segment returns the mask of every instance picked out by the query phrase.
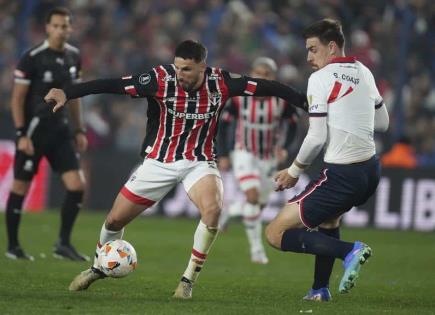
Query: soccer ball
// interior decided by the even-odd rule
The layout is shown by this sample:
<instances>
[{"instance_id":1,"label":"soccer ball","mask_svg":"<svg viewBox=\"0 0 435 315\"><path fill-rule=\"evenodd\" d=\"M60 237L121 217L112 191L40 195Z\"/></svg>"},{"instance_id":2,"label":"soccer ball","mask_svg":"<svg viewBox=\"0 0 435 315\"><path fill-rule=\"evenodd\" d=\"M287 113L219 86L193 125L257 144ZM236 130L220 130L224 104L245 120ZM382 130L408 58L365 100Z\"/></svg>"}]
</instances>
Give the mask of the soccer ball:
<instances>
[{"instance_id":1,"label":"soccer ball","mask_svg":"<svg viewBox=\"0 0 435 315\"><path fill-rule=\"evenodd\" d=\"M135 250L131 244L124 240L117 239L109 241L102 246L99 251L98 260L98 264L102 272L107 276L117 278L125 277L136 268L137 264L137 256Z\"/></svg>"}]
</instances>

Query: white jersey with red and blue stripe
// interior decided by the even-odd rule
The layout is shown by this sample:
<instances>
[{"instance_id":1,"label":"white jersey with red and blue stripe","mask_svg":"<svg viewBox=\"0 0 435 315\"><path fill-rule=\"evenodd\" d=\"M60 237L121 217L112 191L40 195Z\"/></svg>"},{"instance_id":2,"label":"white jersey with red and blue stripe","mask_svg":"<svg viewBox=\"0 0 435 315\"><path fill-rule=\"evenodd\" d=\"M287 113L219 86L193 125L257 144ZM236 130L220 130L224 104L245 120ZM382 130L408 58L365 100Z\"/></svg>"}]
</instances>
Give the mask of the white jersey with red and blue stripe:
<instances>
[{"instance_id":1,"label":"white jersey with red and blue stripe","mask_svg":"<svg viewBox=\"0 0 435 315\"><path fill-rule=\"evenodd\" d=\"M327 117L327 135L324 161L329 163L348 164L367 160L375 154L375 144L373 138L375 109L383 105L383 100L379 93L373 76L369 69L352 57L341 57L333 59L330 64L312 74L309 79L307 92L310 118L317 117Z\"/></svg>"}]
</instances>

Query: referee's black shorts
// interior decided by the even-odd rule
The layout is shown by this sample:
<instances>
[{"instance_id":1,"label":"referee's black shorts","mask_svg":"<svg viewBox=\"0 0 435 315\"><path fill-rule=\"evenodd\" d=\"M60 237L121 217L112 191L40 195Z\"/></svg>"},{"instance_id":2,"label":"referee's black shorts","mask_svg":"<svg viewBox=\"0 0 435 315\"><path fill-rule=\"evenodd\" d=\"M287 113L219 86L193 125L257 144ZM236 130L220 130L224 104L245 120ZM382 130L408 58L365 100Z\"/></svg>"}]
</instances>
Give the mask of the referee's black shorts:
<instances>
[{"instance_id":1,"label":"referee's black shorts","mask_svg":"<svg viewBox=\"0 0 435 315\"><path fill-rule=\"evenodd\" d=\"M304 225L309 228L314 228L326 221L336 218L351 209L352 207L364 204L375 191L378 185L380 177L380 166L379 159L375 156L366 161L347 165L325 163L326 167L322 171L317 179L311 181L306 187L303 192L291 199L289 203L299 203L300 217Z\"/></svg>"},{"instance_id":2,"label":"referee's black shorts","mask_svg":"<svg viewBox=\"0 0 435 315\"><path fill-rule=\"evenodd\" d=\"M14 163L14 178L19 180L30 181L37 172L40 161L43 156L45 156L53 170L54 171L60 174L72 170L78 170L79 168L78 154L74 148L72 135L67 125L62 126L54 129L44 128L37 128L31 138L33 142L35 153L31 156L17 150Z\"/></svg>"}]
</instances>

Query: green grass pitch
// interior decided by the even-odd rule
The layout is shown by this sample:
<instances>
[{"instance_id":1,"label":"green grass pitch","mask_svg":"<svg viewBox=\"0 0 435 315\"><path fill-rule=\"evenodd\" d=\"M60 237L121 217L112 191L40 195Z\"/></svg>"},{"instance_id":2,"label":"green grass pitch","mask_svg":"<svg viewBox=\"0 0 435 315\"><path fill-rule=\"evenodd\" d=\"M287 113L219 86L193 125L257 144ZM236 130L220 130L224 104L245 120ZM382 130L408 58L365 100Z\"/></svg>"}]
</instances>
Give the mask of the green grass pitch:
<instances>
[{"instance_id":1,"label":"green grass pitch","mask_svg":"<svg viewBox=\"0 0 435 315\"><path fill-rule=\"evenodd\" d=\"M0 214L0 225L4 228L0 246L0 314L229 314L435 314L435 238L433 233L386 231L367 229L342 229L343 240L363 240L372 246L374 254L370 261L364 266L356 288L346 295L339 295L337 290L342 271L341 263L337 260L331 281L331 291L334 299L329 303L304 302L300 299L310 287L312 280L313 257L309 255L283 253L267 248L270 260L269 265L263 266L250 264L243 227L235 222L226 233L222 233L216 241L193 292L193 299L189 301L172 300L171 296L186 265L189 257L196 220L153 217L142 217L129 224L124 237L133 244L138 254L139 265L135 272L123 279L106 279L97 282L85 292L68 292L67 287L76 274L88 267L89 263L81 263L57 260L51 256L51 249L57 234L60 218L56 211L49 211L42 214L25 214L22 221L21 238L23 247L37 259L33 262L13 261L5 258L4 216ZM104 217L101 213L84 212L79 216L74 233L73 242L81 252L92 254Z\"/></svg>"}]
</instances>

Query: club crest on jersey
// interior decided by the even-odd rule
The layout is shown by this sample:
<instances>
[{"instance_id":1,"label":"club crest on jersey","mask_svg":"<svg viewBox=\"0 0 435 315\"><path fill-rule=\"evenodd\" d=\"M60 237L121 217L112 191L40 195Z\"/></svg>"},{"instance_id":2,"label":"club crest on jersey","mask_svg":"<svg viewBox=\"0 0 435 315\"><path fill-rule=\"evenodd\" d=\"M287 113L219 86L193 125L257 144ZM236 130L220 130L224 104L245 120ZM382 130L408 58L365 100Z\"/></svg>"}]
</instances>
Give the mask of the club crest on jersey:
<instances>
[{"instance_id":1,"label":"club crest on jersey","mask_svg":"<svg viewBox=\"0 0 435 315\"><path fill-rule=\"evenodd\" d=\"M220 93L214 92L209 94L209 100L212 106L214 107L218 106L221 102L222 98L222 95Z\"/></svg>"},{"instance_id":2,"label":"club crest on jersey","mask_svg":"<svg viewBox=\"0 0 435 315\"><path fill-rule=\"evenodd\" d=\"M143 85L146 85L150 83L151 79L151 78L150 74L147 73L145 74L140 75L139 79L139 83Z\"/></svg>"}]
</instances>

